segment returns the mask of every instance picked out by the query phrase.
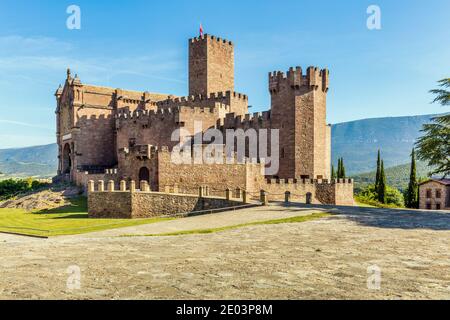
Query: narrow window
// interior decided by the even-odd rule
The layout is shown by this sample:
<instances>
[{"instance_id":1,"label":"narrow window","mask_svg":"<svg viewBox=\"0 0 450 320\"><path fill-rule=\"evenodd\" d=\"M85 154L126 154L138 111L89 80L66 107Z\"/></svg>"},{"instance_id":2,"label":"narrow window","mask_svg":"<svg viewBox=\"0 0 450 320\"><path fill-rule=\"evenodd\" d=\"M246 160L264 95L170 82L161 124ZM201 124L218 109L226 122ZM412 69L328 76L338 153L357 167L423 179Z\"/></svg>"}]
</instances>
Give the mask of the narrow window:
<instances>
[{"instance_id":1,"label":"narrow window","mask_svg":"<svg viewBox=\"0 0 450 320\"><path fill-rule=\"evenodd\" d=\"M441 199L441 190L439 189L437 190L436 191L436 197L437 199Z\"/></svg>"},{"instance_id":2,"label":"narrow window","mask_svg":"<svg viewBox=\"0 0 450 320\"><path fill-rule=\"evenodd\" d=\"M431 199L432 195L432 190L431 189L427 189L426 193L426 197L427 199Z\"/></svg>"}]
</instances>

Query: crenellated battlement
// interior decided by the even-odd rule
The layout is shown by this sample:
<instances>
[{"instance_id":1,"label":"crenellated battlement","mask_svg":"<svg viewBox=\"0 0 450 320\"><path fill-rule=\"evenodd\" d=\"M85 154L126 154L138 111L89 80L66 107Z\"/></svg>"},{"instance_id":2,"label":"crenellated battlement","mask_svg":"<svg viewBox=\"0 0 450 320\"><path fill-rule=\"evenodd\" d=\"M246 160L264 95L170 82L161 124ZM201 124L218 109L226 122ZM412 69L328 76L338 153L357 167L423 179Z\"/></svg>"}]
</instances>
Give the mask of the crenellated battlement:
<instances>
[{"instance_id":1,"label":"crenellated battlement","mask_svg":"<svg viewBox=\"0 0 450 320\"><path fill-rule=\"evenodd\" d=\"M226 114L224 121L224 128L239 128L256 127L260 127L261 123L268 122L270 121L271 111L265 111L263 112L258 112L251 114L245 114L245 116L237 115L234 113L230 113Z\"/></svg>"},{"instance_id":2,"label":"crenellated battlement","mask_svg":"<svg viewBox=\"0 0 450 320\"><path fill-rule=\"evenodd\" d=\"M353 179L330 179L332 180L324 179L266 179L267 184L274 185L303 185L307 184L314 185L319 185L342 184L346 184L353 185L354 181Z\"/></svg>"},{"instance_id":3,"label":"crenellated battlement","mask_svg":"<svg viewBox=\"0 0 450 320\"><path fill-rule=\"evenodd\" d=\"M232 91L212 93L208 95L204 95L200 94L182 97L172 98L167 99L162 101L156 102L156 105L160 107L164 107L172 105L179 105L186 104L190 105L196 103L200 103L204 104L220 102L226 103L230 104L230 100L233 99L248 101L248 97L247 95Z\"/></svg>"},{"instance_id":4,"label":"crenellated battlement","mask_svg":"<svg viewBox=\"0 0 450 320\"><path fill-rule=\"evenodd\" d=\"M131 111L127 109L121 109L116 112L115 118L121 120L134 120L146 118L156 118L161 119L161 117L173 116L179 113L179 108L159 108L155 110L146 110L138 109L140 110Z\"/></svg>"},{"instance_id":5,"label":"crenellated battlement","mask_svg":"<svg viewBox=\"0 0 450 320\"><path fill-rule=\"evenodd\" d=\"M203 34L205 35L189 39L190 44L191 43L194 43L203 42L208 40L212 41L216 41L218 43L227 44L225 45L233 46L233 45L232 41L226 40L226 39L214 36L215 35Z\"/></svg>"},{"instance_id":6,"label":"crenellated battlement","mask_svg":"<svg viewBox=\"0 0 450 320\"><path fill-rule=\"evenodd\" d=\"M172 121L178 116L182 116L187 117L192 116L193 119L198 118L200 121L205 114L214 114L218 117L222 114L226 114L231 110L229 105L217 102L208 106L194 105L196 104L186 105L180 101L179 103L175 102L171 104L166 104L157 106L157 109L151 110L145 110L139 109L131 112L129 109L119 109L115 116L116 120L123 121L132 121L141 120L150 121L153 119Z\"/></svg>"},{"instance_id":7,"label":"crenellated battlement","mask_svg":"<svg viewBox=\"0 0 450 320\"><path fill-rule=\"evenodd\" d=\"M281 86L288 86L294 89L298 89L301 87L307 87L316 90L320 89L325 92L329 91L328 90L329 84L329 71L326 69L320 69L316 67L311 66L307 68L306 74L304 75L301 67L298 66L294 69L292 66L286 73L279 71L269 72L269 91L272 93L277 93L280 89Z\"/></svg>"}]
</instances>

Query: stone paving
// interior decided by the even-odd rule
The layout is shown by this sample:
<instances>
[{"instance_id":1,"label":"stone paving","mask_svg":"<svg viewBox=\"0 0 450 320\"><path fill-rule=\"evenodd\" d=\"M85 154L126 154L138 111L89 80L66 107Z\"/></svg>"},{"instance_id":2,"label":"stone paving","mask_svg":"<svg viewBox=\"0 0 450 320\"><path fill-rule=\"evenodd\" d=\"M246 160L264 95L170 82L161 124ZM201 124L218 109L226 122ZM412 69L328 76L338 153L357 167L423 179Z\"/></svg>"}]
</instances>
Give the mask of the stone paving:
<instances>
[{"instance_id":1,"label":"stone paving","mask_svg":"<svg viewBox=\"0 0 450 320\"><path fill-rule=\"evenodd\" d=\"M311 208L300 206L286 208L275 205L265 209L188 218L160 223L161 230L179 230L202 226L218 226L225 223L228 216L231 224L247 219L252 220L306 214L318 210L331 211L337 214L331 217L302 223L251 226L217 233L164 237L115 237L121 234L154 232L156 225L151 225L86 235L53 238L44 240L5 235L0 235L0 299L259 299L450 299L450 214L430 212L361 208L335 208L329 207ZM367 283L374 265L381 270L380 290L368 289ZM69 266L78 266L81 271L80 289L73 289L73 279L68 272Z\"/></svg>"}]
</instances>

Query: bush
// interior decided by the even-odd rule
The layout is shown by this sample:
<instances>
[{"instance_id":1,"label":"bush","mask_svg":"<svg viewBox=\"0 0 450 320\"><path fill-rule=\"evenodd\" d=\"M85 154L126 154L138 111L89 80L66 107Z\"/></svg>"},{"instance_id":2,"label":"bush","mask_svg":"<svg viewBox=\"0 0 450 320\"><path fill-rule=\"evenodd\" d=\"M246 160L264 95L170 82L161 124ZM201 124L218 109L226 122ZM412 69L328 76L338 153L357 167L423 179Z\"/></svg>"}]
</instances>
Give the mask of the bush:
<instances>
[{"instance_id":1,"label":"bush","mask_svg":"<svg viewBox=\"0 0 450 320\"><path fill-rule=\"evenodd\" d=\"M374 185L369 185L362 189L355 197L358 202L378 207L396 208L400 208L404 207L404 198L402 193L397 189L390 186L386 186L386 204L380 203L377 199L377 193Z\"/></svg>"},{"instance_id":2,"label":"bush","mask_svg":"<svg viewBox=\"0 0 450 320\"><path fill-rule=\"evenodd\" d=\"M11 179L0 181L0 200L5 200L13 197L18 194L37 190L48 185L48 183L45 183L29 178L24 180L22 179Z\"/></svg>"}]
</instances>

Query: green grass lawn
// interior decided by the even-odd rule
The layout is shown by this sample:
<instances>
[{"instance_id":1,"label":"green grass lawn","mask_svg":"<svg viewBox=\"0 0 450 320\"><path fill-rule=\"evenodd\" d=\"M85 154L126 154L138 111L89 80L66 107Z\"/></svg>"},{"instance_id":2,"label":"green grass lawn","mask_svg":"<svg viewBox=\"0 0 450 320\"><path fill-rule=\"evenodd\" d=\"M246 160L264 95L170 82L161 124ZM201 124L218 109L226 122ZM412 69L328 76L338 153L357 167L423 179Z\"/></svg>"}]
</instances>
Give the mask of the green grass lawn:
<instances>
[{"instance_id":1,"label":"green grass lawn","mask_svg":"<svg viewBox=\"0 0 450 320\"><path fill-rule=\"evenodd\" d=\"M0 232L5 232L36 236L55 236L80 234L116 228L146 224L173 219L173 218L126 219L88 219L87 204L86 198L81 197L72 200L71 205L52 210L48 210L30 213L19 209L0 209Z\"/></svg>"}]
</instances>

